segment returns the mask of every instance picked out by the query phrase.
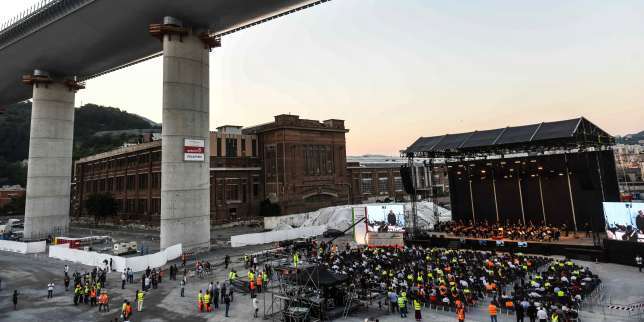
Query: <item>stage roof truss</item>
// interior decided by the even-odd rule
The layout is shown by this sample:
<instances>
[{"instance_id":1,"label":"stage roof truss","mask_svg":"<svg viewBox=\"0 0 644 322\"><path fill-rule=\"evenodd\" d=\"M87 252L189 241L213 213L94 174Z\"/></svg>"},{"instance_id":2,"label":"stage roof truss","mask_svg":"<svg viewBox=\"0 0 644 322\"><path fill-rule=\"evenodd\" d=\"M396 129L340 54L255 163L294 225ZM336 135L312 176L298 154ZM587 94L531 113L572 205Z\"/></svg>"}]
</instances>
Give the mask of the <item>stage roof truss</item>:
<instances>
[{"instance_id":1,"label":"stage roof truss","mask_svg":"<svg viewBox=\"0 0 644 322\"><path fill-rule=\"evenodd\" d=\"M487 130L419 138L403 152L403 156L409 157L428 158L464 159L475 158L484 158L491 155L506 155L524 153L540 153L559 150L568 151L572 150L601 149L610 148L615 142L614 137L583 117L572 119L518 126Z\"/></svg>"}]
</instances>

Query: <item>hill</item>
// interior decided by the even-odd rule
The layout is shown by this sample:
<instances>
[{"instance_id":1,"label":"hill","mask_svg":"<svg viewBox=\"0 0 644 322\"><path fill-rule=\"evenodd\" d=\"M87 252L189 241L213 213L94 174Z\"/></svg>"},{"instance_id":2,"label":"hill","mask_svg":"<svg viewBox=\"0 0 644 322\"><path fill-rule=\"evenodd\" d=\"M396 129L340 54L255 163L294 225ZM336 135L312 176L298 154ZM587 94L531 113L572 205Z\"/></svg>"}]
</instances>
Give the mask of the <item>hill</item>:
<instances>
[{"instance_id":1,"label":"hill","mask_svg":"<svg viewBox=\"0 0 644 322\"><path fill-rule=\"evenodd\" d=\"M140 116L123 111L117 108L101 106L93 104L87 104L75 110L74 145L73 158L75 159L113 149L126 142L138 139L138 135L124 133L116 135L109 135L95 136L94 133L107 131L158 128L158 125ZM0 164L0 184L20 184L24 186L26 178L26 168L21 162L28 158L31 109L31 102L22 102L4 107L0 112Z\"/></svg>"},{"instance_id":2,"label":"hill","mask_svg":"<svg viewBox=\"0 0 644 322\"><path fill-rule=\"evenodd\" d=\"M624 136L620 136L616 137L616 141L617 143L626 144L638 144L639 141L644 141L644 131L641 131L641 132L633 134L629 134Z\"/></svg>"}]
</instances>

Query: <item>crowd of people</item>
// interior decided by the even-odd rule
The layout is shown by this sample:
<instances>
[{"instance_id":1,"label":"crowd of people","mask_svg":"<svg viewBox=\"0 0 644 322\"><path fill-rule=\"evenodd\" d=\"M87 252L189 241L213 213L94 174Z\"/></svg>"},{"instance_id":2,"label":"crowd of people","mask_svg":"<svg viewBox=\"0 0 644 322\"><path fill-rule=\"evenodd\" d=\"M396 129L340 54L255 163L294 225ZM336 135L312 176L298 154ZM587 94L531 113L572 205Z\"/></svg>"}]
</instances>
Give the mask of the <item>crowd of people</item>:
<instances>
[{"instance_id":1,"label":"crowd of people","mask_svg":"<svg viewBox=\"0 0 644 322\"><path fill-rule=\"evenodd\" d=\"M390 312L406 317L408 305L413 308L416 319L421 320L423 307L440 307L456 311L460 321L468 306L478 305L487 299L490 316L496 315L497 308L511 310L529 317L535 316L541 307L553 321L571 320L574 316L581 300L599 284L600 280L589 270L574 264L571 260L557 261L543 257L464 250L452 250L435 248L409 247L402 249L348 249L327 251L322 246L312 259L335 273L349 276L352 283L364 293L376 291L384 295Z\"/></svg>"},{"instance_id":2,"label":"crowd of people","mask_svg":"<svg viewBox=\"0 0 644 322\"><path fill-rule=\"evenodd\" d=\"M506 225L500 224L491 224L486 222L478 223L474 225L470 223L465 223L458 221L449 221L438 225L438 231L444 232L459 237L463 237L493 239L506 239L522 241L533 241L548 242L560 240L561 234L568 235L568 230L565 225L558 227L550 225L536 225L530 224L526 225L520 224L510 224Z\"/></svg>"},{"instance_id":3,"label":"crowd of people","mask_svg":"<svg viewBox=\"0 0 644 322\"><path fill-rule=\"evenodd\" d=\"M320 266L335 274L345 276L347 281L340 296L344 296L340 302L345 303L349 289L355 289L362 296L380 294L379 307L385 307L392 314L399 314L403 319L411 309L415 318L420 321L427 308L441 308L454 311L459 322L465 320L465 315L473 307L483 304L493 321L501 309L516 313L518 322L528 318L533 321L545 319L549 321L570 321L575 318L581 301L602 282L587 268L582 267L567 259L559 260L538 256L457 249L429 248L418 246L399 248L351 248L348 243L342 246L329 242L310 240L304 248L290 250L291 263L296 268L303 260ZM73 305L85 304L90 307L98 306L99 312L110 312L110 297L105 288L107 272L112 268L106 264L89 272L69 274L69 266L64 266L65 286L73 285ZM196 312L207 314L221 309L227 318L234 298L234 289L239 288L237 268L232 266L224 282L212 281L197 293ZM261 266L257 256L244 255L243 259L244 267L247 271L247 285L250 296L250 308L256 318L259 310L257 295L263 292L273 280L274 269L267 263ZM135 311L142 313L145 296L163 282L164 271L148 267L141 275L141 289L135 291L133 300L124 299L118 314L123 321L128 321ZM174 264L168 267L170 280L177 280L177 275L182 271L183 275L179 283L182 298L189 273L183 256L181 270ZM207 278L214 266L204 260L195 260L194 269L196 277ZM134 284L134 274L131 269L121 271L122 289L127 284ZM54 281L47 284L48 297L53 297ZM230 257L226 256L224 264L227 268L230 263Z\"/></svg>"}]
</instances>

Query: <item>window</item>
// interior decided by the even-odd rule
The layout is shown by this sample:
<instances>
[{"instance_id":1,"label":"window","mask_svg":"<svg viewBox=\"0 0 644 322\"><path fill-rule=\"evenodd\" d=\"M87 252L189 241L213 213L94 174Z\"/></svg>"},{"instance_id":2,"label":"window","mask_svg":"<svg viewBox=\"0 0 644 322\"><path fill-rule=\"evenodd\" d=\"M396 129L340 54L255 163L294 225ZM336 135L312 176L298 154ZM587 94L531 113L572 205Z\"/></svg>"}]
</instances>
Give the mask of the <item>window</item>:
<instances>
[{"instance_id":1,"label":"window","mask_svg":"<svg viewBox=\"0 0 644 322\"><path fill-rule=\"evenodd\" d=\"M136 199L127 199L126 204L125 210L126 212L131 213L136 212Z\"/></svg>"},{"instance_id":2,"label":"window","mask_svg":"<svg viewBox=\"0 0 644 322\"><path fill-rule=\"evenodd\" d=\"M148 163L149 159L149 155L147 154L143 154L145 155L141 155L138 157L138 161L140 165L144 165Z\"/></svg>"},{"instance_id":3,"label":"window","mask_svg":"<svg viewBox=\"0 0 644 322\"><path fill-rule=\"evenodd\" d=\"M267 146L264 154L265 156L265 161L266 167L265 165L266 176L269 177L276 175L276 157L275 146Z\"/></svg>"},{"instance_id":4,"label":"window","mask_svg":"<svg viewBox=\"0 0 644 322\"><path fill-rule=\"evenodd\" d=\"M225 190L226 198L227 203L228 202L239 202L240 200L240 180L236 178L231 178L233 179L226 179L225 185L226 184Z\"/></svg>"},{"instance_id":5,"label":"window","mask_svg":"<svg viewBox=\"0 0 644 322\"><path fill-rule=\"evenodd\" d=\"M120 192L123 191L124 191L124 177L121 176L116 178L116 191Z\"/></svg>"},{"instance_id":6,"label":"window","mask_svg":"<svg viewBox=\"0 0 644 322\"><path fill-rule=\"evenodd\" d=\"M114 179L112 178L108 178L107 181L106 186L107 184L106 189L107 190L105 191L112 192L114 187L113 188Z\"/></svg>"},{"instance_id":7,"label":"window","mask_svg":"<svg viewBox=\"0 0 644 322\"><path fill-rule=\"evenodd\" d=\"M153 199L151 200L150 209L150 213L153 214L159 214L160 212L160 199L156 198L158 199Z\"/></svg>"},{"instance_id":8,"label":"window","mask_svg":"<svg viewBox=\"0 0 644 322\"><path fill-rule=\"evenodd\" d=\"M252 185L253 193L253 199L257 199L257 198L259 194L259 177L257 176L253 176L253 187Z\"/></svg>"},{"instance_id":9,"label":"window","mask_svg":"<svg viewBox=\"0 0 644 322\"><path fill-rule=\"evenodd\" d=\"M227 138L226 141L226 157L237 157L237 139L232 138Z\"/></svg>"},{"instance_id":10,"label":"window","mask_svg":"<svg viewBox=\"0 0 644 322\"><path fill-rule=\"evenodd\" d=\"M305 161L304 159L305 174L309 176L315 176L332 174L334 170L333 154L330 146L326 145L303 145Z\"/></svg>"},{"instance_id":11,"label":"window","mask_svg":"<svg viewBox=\"0 0 644 322\"><path fill-rule=\"evenodd\" d=\"M159 173L152 173L151 176L151 188L155 189L159 189L161 185L161 174Z\"/></svg>"},{"instance_id":12,"label":"window","mask_svg":"<svg viewBox=\"0 0 644 322\"><path fill-rule=\"evenodd\" d=\"M146 213L147 211L147 200L145 199L138 199L137 212L141 214Z\"/></svg>"},{"instance_id":13,"label":"window","mask_svg":"<svg viewBox=\"0 0 644 322\"><path fill-rule=\"evenodd\" d=\"M99 191L103 192L106 191L106 181L105 179L101 179L99 182Z\"/></svg>"},{"instance_id":14,"label":"window","mask_svg":"<svg viewBox=\"0 0 644 322\"><path fill-rule=\"evenodd\" d=\"M127 183L126 181L127 189L128 191L133 190L135 189L135 185L136 179L135 175L128 175L127 178Z\"/></svg>"},{"instance_id":15,"label":"window","mask_svg":"<svg viewBox=\"0 0 644 322\"><path fill-rule=\"evenodd\" d=\"M217 206L218 205L223 205L224 203L224 193L225 187L224 179L216 179L215 196Z\"/></svg>"},{"instance_id":16,"label":"window","mask_svg":"<svg viewBox=\"0 0 644 322\"><path fill-rule=\"evenodd\" d=\"M146 190L148 187L148 175L146 174L139 174L139 183L138 181L139 190Z\"/></svg>"},{"instance_id":17,"label":"window","mask_svg":"<svg viewBox=\"0 0 644 322\"><path fill-rule=\"evenodd\" d=\"M252 155L253 157L257 157L257 141L254 139L252 139L251 144L252 151Z\"/></svg>"},{"instance_id":18,"label":"window","mask_svg":"<svg viewBox=\"0 0 644 322\"><path fill-rule=\"evenodd\" d=\"M160 162L161 160L161 152L153 152L152 155L152 162Z\"/></svg>"},{"instance_id":19,"label":"window","mask_svg":"<svg viewBox=\"0 0 644 322\"><path fill-rule=\"evenodd\" d=\"M372 178L368 177L363 177L361 180L361 190L363 194L369 194L372 192L373 188L372 182Z\"/></svg>"},{"instance_id":20,"label":"window","mask_svg":"<svg viewBox=\"0 0 644 322\"><path fill-rule=\"evenodd\" d=\"M221 142L221 138L217 138L216 141L216 156L222 156Z\"/></svg>"},{"instance_id":21,"label":"window","mask_svg":"<svg viewBox=\"0 0 644 322\"><path fill-rule=\"evenodd\" d=\"M380 177L379 179L378 186L379 194L382 195L388 195L389 191L389 178L387 177Z\"/></svg>"},{"instance_id":22,"label":"window","mask_svg":"<svg viewBox=\"0 0 644 322\"><path fill-rule=\"evenodd\" d=\"M394 180L394 189L396 192L403 191L403 185L401 177L395 177Z\"/></svg>"},{"instance_id":23,"label":"window","mask_svg":"<svg viewBox=\"0 0 644 322\"><path fill-rule=\"evenodd\" d=\"M241 140L241 154L242 156L246 156L246 141L243 137Z\"/></svg>"}]
</instances>

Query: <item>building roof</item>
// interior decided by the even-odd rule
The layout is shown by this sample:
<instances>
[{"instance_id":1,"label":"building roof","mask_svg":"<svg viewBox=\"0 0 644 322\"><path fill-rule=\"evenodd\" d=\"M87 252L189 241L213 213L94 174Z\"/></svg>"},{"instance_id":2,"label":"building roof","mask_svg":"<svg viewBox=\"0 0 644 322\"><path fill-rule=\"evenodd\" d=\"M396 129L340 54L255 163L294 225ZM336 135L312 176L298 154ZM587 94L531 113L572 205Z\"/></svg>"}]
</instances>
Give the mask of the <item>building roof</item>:
<instances>
[{"instance_id":1,"label":"building roof","mask_svg":"<svg viewBox=\"0 0 644 322\"><path fill-rule=\"evenodd\" d=\"M517 126L486 130L419 138L404 151L404 155L412 155L418 157L429 157L464 156L510 153L595 146L605 146L614 144L614 138L594 124L583 117L573 119Z\"/></svg>"},{"instance_id":2,"label":"building roof","mask_svg":"<svg viewBox=\"0 0 644 322\"><path fill-rule=\"evenodd\" d=\"M242 129L242 134L257 134L280 129L300 129L339 132L348 132L349 130L344 127L344 120L334 119L325 120L322 122L316 120L302 119L298 115L284 114L274 116L274 121Z\"/></svg>"},{"instance_id":3,"label":"building roof","mask_svg":"<svg viewBox=\"0 0 644 322\"><path fill-rule=\"evenodd\" d=\"M81 158L74 163L82 163L100 160L106 158L123 154L144 150L155 147L161 147L161 140L160 140L150 142L137 144L125 147L121 147L116 149L101 153Z\"/></svg>"}]
</instances>

